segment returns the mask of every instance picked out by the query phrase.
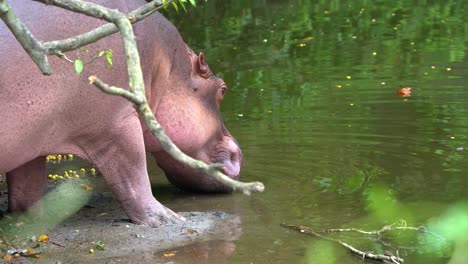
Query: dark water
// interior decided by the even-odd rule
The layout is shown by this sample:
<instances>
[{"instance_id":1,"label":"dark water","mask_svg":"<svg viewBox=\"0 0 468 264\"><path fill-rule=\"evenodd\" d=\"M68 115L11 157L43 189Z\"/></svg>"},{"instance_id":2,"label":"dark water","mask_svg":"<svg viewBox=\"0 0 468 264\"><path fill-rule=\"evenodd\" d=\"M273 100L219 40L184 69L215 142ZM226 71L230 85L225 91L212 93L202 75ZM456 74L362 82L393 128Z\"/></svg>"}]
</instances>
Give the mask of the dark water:
<instances>
[{"instance_id":1,"label":"dark water","mask_svg":"<svg viewBox=\"0 0 468 264\"><path fill-rule=\"evenodd\" d=\"M224 255L211 246L213 259L207 258L205 263L361 263L361 258L350 254L337 245L281 227L280 223L301 224L318 230L351 227L372 230L403 220L407 226L424 226L456 243L451 244L430 235L406 231L393 231L379 238L346 233L332 235L364 251L380 253L386 250L405 258L405 263L468 263L466 234L468 230L468 179L467 175L468 133L468 62L467 55L468 25L465 18L468 14L466 1L334 1L271 1L211 0L184 14L171 13L171 18L193 50L204 50L212 69L228 83L229 91L222 107L225 122L242 147L245 161L242 176L245 181L260 180L266 184L266 192L247 197L240 194L211 196L186 194L161 201L175 210L223 210L240 215L242 222L242 234ZM398 97L396 90L411 86L411 97Z\"/></svg>"}]
</instances>

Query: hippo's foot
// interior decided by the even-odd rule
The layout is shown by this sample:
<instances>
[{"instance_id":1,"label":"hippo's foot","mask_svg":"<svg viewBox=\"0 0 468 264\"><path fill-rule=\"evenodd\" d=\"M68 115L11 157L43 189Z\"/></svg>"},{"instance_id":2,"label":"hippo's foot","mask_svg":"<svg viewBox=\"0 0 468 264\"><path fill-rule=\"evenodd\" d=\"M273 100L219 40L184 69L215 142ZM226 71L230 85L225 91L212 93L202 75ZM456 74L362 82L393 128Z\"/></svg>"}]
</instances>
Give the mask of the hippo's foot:
<instances>
[{"instance_id":1,"label":"hippo's foot","mask_svg":"<svg viewBox=\"0 0 468 264\"><path fill-rule=\"evenodd\" d=\"M132 210L127 211L131 221L136 224L143 225L147 225L153 227L158 227L162 225L173 224L177 224L182 222L186 220L185 218L179 215L161 204L154 199L154 202L140 206L140 210L134 210L138 208L133 207Z\"/></svg>"}]
</instances>

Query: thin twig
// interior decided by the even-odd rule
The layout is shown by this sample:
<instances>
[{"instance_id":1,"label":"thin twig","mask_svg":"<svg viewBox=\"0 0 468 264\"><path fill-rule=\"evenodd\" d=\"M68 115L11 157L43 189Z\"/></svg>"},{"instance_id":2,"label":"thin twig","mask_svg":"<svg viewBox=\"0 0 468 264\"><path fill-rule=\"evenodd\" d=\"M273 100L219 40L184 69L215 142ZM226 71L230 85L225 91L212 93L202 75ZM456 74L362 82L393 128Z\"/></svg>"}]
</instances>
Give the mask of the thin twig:
<instances>
[{"instance_id":1,"label":"thin twig","mask_svg":"<svg viewBox=\"0 0 468 264\"><path fill-rule=\"evenodd\" d=\"M50 242L51 244L64 248L65 246L57 242L51 241Z\"/></svg>"},{"instance_id":2,"label":"thin twig","mask_svg":"<svg viewBox=\"0 0 468 264\"><path fill-rule=\"evenodd\" d=\"M64 60L69 62L71 63L74 63L74 61L70 59L61 51L58 51L57 49L56 54L59 58L65 59Z\"/></svg>"},{"instance_id":3,"label":"thin twig","mask_svg":"<svg viewBox=\"0 0 468 264\"><path fill-rule=\"evenodd\" d=\"M127 90L120 88L107 85L98 78L94 76L90 76L90 83L95 85L96 87L109 94L122 96L126 98L137 105L137 109L141 110L140 114L144 117L144 120L148 120L147 125L153 134L157 137L161 144L170 155L177 160L191 167L202 171L217 181L229 187L234 191L240 191L247 195L257 192L261 192L265 189L263 183L259 182L252 182L246 183L234 180L219 171L225 166L221 164L211 164L209 165L201 161L192 158L184 154L177 146L172 143L170 139L165 133L163 129L154 116L151 110L147 111L146 109L150 109L145 100L140 101L141 97L138 96Z\"/></svg>"},{"instance_id":4,"label":"thin twig","mask_svg":"<svg viewBox=\"0 0 468 264\"><path fill-rule=\"evenodd\" d=\"M443 237L428 230L427 229L426 227L422 226L417 227L399 226L388 225L383 227L379 230L370 231L366 231L354 228L340 229L329 229L322 231L327 233L338 232L353 232L368 235L381 235L386 232L394 230L410 230L419 232L431 235L440 240L446 241L447 239Z\"/></svg>"},{"instance_id":5,"label":"thin twig","mask_svg":"<svg viewBox=\"0 0 468 264\"><path fill-rule=\"evenodd\" d=\"M123 97L137 105L144 103L144 98L133 93L129 91L118 87L112 86L110 86L99 79L95 76L90 76L89 78L90 84L92 84L104 92L109 94L122 96Z\"/></svg>"}]
</instances>

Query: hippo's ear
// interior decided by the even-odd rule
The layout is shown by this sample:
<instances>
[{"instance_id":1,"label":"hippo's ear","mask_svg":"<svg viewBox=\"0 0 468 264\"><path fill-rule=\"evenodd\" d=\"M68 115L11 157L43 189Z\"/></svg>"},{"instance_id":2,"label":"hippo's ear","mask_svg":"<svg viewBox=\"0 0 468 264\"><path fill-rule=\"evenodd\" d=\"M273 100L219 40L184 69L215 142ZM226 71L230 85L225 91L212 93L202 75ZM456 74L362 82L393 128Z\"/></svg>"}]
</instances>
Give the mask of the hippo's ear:
<instances>
[{"instance_id":1,"label":"hippo's ear","mask_svg":"<svg viewBox=\"0 0 468 264\"><path fill-rule=\"evenodd\" d=\"M195 63L196 70L199 75L204 78L208 78L211 76L211 72L208 65L207 65L204 53L202 52L201 51Z\"/></svg>"}]
</instances>

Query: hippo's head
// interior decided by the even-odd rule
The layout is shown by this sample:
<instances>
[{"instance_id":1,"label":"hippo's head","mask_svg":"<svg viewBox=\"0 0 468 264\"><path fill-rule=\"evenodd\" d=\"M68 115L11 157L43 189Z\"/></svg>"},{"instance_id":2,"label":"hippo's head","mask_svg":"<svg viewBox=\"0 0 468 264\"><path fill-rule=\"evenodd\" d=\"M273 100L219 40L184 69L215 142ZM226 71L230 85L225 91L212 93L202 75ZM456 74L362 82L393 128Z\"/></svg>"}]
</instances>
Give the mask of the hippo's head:
<instances>
[{"instance_id":1,"label":"hippo's head","mask_svg":"<svg viewBox=\"0 0 468 264\"><path fill-rule=\"evenodd\" d=\"M164 92L158 95L157 104L155 111L156 117L163 127L165 131L172 140L183 152L192 157L208 163L224 163L224 173L234 179L238 179L242 160L241 151L236 141L225 127L220 114L220 105L227 90L225 82L213 74L207 64L203 53L197 55L187 46L189 63L181 63L172 66L170 73L172 77L168 84L161 84L167 87ZM223 192L231 190L200 172L189 168L173 159L164 151L160 149L151 153L156 159L158 164L164 171L169 181L182 189L207 192Z\"/></svg>"}]
</instances>

